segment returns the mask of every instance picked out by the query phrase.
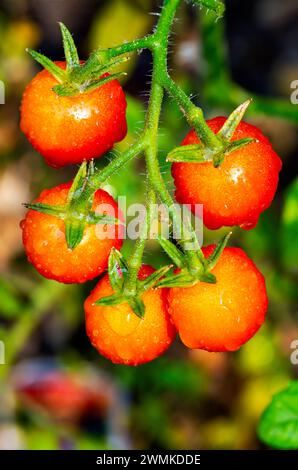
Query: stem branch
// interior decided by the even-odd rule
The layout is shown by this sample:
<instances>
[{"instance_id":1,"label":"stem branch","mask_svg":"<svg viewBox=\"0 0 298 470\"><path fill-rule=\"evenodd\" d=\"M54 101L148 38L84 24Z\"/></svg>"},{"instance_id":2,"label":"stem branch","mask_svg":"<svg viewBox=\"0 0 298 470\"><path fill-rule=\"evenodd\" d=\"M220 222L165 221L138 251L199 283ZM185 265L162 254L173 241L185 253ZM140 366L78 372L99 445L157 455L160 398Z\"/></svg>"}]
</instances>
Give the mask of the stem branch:
<instances>
[{"instance_id":1,"label":"stem branch","mask_svg":"<svg viewBox=\"0 0 298 470\"><path fill-rule=\"evenodd\" d=\"M160 76L160 82L168 93L177 103L186 117L188 124L195 129L203 144L211 149L215 151L221 149L221 142L208 126L204 118L203 112L201 108L193 104L189 97L185 93L171 78L166 70L163 70Z\"/></svg>"},{"instance_id":2,"label":"stem branch","mask_svg":"<svg viewBox=\"0 0 298 470\"><path fill-rule=\"evenodd\" d=\"M95 171L93 175L89 177L85 189L85 193L86 197L93 194L95 190L99 188L102 183L103 183L123 166L136 156L140 154L144 151L145 145L145 140L144 135L136 142L132 145L125 151L121 154L115 158L104 168L100 170Z\"/></svg>"}]
</instances>

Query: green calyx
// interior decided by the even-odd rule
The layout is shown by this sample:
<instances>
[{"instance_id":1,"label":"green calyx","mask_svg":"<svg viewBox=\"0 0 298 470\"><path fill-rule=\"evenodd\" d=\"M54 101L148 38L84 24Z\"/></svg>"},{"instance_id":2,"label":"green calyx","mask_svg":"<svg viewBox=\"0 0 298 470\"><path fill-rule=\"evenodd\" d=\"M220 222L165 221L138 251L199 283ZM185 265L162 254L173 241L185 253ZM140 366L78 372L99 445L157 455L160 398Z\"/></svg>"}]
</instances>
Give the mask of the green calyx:
<instances>
[{"instance_id":1,"label":"green calyx","mask_svg":"<svg viewBox=\"0 0 298 470\"><path fill-rule=\"evenodd\" d=\"M184 261L183 253L171 242L169 240L159 239L159 242L164 250L175 263L180 272L177 273L172 273L160 280L156 286L165 288L178 287L191 287L200 282L210 283L212 284L216 283L216 278L212 272L211 272L217 263L230 237L232 232L229 232L216 246L209 258L205 259L205 262L201 270L195 274L191 273Z\"/></svg>"},{"instance_id":2,"label":"green calyx","mask_svg":"<svg viewBox=\"0 0 298 470\"><path fill-rule=\"evenodd\" d=\"M45 214L59 218L63 220L65 224L65 235L68 248L74 250L82 240L86 226L99 224L110 225L115 225L123 223L119 219L103 214L97 214L92 209L93 197L95 191L91 191L86 187L93 170L93 161L88 166L86 162L83 162L73 182L68 194L67 203L63 206L57 206L41 203L23 204L27 208Z\"/></svg>"},{"instance_id":3,"label":"green calyx","mask_svg":"<svg viewBox=\"0 0 298 470\"><path fill-rule=\"evenodd\" d=\"M60 84L54 86L53 91L60 96L74 96L83 93L89 92L107 83L112 80L119 78L124 73L118 73L106 75L112 68L129 59L125 56L119 57L111 60L103 51L92 54L86 62L82 63L80 62L77 50L71 33L63 23L59 23L62 35L64 52L66 63L66 67L65 71L54 62L42 54L31 49L27 49L28 53L50 73L51 73Z\"/></svg>"},{"instance_id":4,"label":"green calyx","mask_svg":"<svg viewBox=\"0 0 298 470\"><path fill-rule=\"evenodd\" d=\"M243 138L238 140L232 141L232 139L236 129L240 123L251 101L252 100L247 100L232 112L222 127L216 135L217 141L217 145L213 147L203 144L195 144L183 146L179 146L169 153L167 157L167 161L172 162L181 162L200 163L213 162L214 167L219 167L223 162L225 157L233 152L238 150L256 141L252 138Z\"/></svg>"},{"instance_id":5,"label":"green calyx","mask_svg":"<svg viewBox=\"0 0 298 470\"><path fill-rule=\"evenodd\" d=\"M113 306L124 303L128 303L131 308L139 318L143 318L145 314L145 306L141 296L145 293L144 292L153 288L157 285L161 278L165 276L172 267L173 266L165 266L154 272L143 280L138 279L136 285L136 289L132 291L126 288L130 272L129 266L121 253L117 249L112 248L109 258L108 267L109 281L114 292L111 296L103 297L95 302L96 305L105 306Z\"/></svg>"}]
</instances>

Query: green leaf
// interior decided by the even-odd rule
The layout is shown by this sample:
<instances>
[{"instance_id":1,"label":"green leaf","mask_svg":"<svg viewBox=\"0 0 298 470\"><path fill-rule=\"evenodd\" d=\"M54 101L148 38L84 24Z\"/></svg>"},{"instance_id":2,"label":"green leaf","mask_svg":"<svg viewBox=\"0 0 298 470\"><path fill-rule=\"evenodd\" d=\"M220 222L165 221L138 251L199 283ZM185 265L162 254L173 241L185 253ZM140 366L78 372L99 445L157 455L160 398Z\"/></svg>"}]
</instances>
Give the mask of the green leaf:
<instances>
[{"instance_id":1,"label":"green leaf","mask_svg":"<svg viewBox=\"0 0 298 470\"><path fill-rule=\"evenodd\" d=\"M58 82L63 83L66 79L66 75L65 71L48 58L45 56L27 47L26 51L39 63L52 75L55 77Z\"/></svg>"},{"instance_id":2,"label":"green leaf","mask_svg":"<svg viewBox=\"0 0 298 470\"><path fill-rule=\"evenodd\" d=\"M225 155L227 155L248 145L257 141L253 138L244 138L231 142L227 147L225 151Z\"/></svg>"},{"instance_id":3,"label":"green leaf","mask_svg":"<svg viewBox=\"0 0 298 470\"><path fill-rule=\"evenodd\" d=\"M70 32L66 26L61 22L59 22L59 25L61 30L63 41L63 45L65 57L67 64L67 69L71 69L75 67L80 65L77 49L74 42L73 38Z\"/></svg>"},{"instance_id":4,"label":"green leaf","mask_svg":"<svg viewBox=\"0 0 298 470\"><path fill-rule=\"evenodd\" d=\"M283 266L288 270L294 273L298 273L298 246L297 242L298 238L298 178L296 178L290 185L286 192L284 206L282 215L281 236L281 248L280 252Z\"/></svg>"},{"instance_id":5,"label":"green leaf","mask_svg":"<svg viewBox=\"0 0 298 470\"><path fill-rule=\"evenodd\" d=\"M289 384L288 388L274 395L272 401L262 414L258 427L258 434L261 440L271 447L282 449L298 449L298 381L294 381Z\"/></svg>"},{"instance_id":6,"label":"green leaf","mask_svg":"<svg viewBox=\"0 0 298 470\"><path fill-rule=\"evenodd\" d=\"M66 215L66 207L64 206L55 206L47 204L41 203L36 203L28 204L30 203L26 203L24 204L23 204L27 209L32 210L49 215L57 217L61 219L65 219Z\"/></svg>"},{"instance_id":7,"label":"green leaf","mask_svg":"<svg viewBox=\"0 0 298 470\"><path fill-rule=\"evenodd\" d=\"M170 266L165 266L157 270L145 279L139 282L140 289L141 291L145 291L155 287L159 280L167 274L172 267L172 265L168 265Z\"/></svg>"},{"instance_id":8,"label":"green leaf","mask_svg":"<svg viewBox=\"0 0 298 470\"><path fill-rule=\"evenodd\" d=\"M205 163L212 160L212 154L209 149L205 147L201 144L192 144L190 145L180 146L171 151L167 156L167 161L172 162L184 162L201 163Z\"/></svg>"},{"instance_id":9,"label":"green leaf","mask_svg":"<svg viewBox=\"0 0 298 470\"><path fill-rule=\"evenodd\" d=\"M229 116L220 130L217 135L227 141L230 141L232 138L236 129L240 123L246 111L252 100L246 100L246 101L236 108Z\"/></svg>"},{"instance_id":10,"label":"green leaf","mask_svg":"<svg viewBox=\"0 0 298 470\"><path fill-rule=\"evenodd\" d=\"M71 218L71 219L65 221L65 234L67 245L69 249L73 250L78 246L81 241L83 237L85 227L85 223L81 220Z\"/></svg>"},{"instance_id":11,"label":"green leaf","mask_svg":"<svg viewBox=\"0 0 298 470\"><path fill-rule=\"evenodd\" d=\"M172 260L178 268L182 268L184 265L184 254L171 242L170 241L159 236L157 239L159 243L163 249Z\"/></svg>"},{"instance_id":12,"label":"green leaf","mask_svg":"<svg viewBox=\"0 0 298 470\"><path fill-rule=\"evenodd\" d=\"M230 232L224 236L219 242L212 253L209 257L207 261L208 269L211 270L214 268L218 261L223 251L226 246L229 239L232 234L232 232Z\"/></svg>"}]
</instances>

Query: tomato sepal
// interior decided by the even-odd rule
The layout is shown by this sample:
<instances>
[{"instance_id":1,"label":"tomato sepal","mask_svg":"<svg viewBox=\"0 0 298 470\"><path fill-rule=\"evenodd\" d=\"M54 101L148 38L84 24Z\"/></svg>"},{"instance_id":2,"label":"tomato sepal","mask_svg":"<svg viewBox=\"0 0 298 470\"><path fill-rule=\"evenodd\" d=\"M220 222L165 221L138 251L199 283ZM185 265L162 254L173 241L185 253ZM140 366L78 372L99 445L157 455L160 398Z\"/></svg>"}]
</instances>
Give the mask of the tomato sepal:
<instances>
[{"instance_id":1,"label":"tomato sepal","mask_svg":"<svg viewBox=\"0 0 298 470\"><path fill-rule=\"evenodd\" d=\"M44 214L49 215L60 218L60 219L64 220L66 217L66 210L65 206L56 206L43 203L24 203L23 206L28 209L36 211Z\"/></svg>"},{"instance_id":2,"label":"tomato sepal","mask_svg":"<svg viewBox=\"0 0 298 470\"><path fill-rule=\"evenodd\" d=\"M93 170L93 161L89 165L84 161L81 165L73 181L67 197L67 203L63 206L46 204L37 202L32 204L26 203L24 205L27 209L53 216L65 221L65 235L68 248L74 250L82 240L86 226L99 224L106 225L123 225L123 222L117 218L109 216L105 214L97 214L92 208L94 194L96 190L92 191L87 190L88 179Z\"/></svg>"},{"instance_id":3,"label":"tomato sepal","mask_svg":"<svg viewBox=\"0 0 298 470\"><path fill-rule=\"evenodd\" d=\"M184 255L180 249L173 243L171 241L159 236L158 235L157 239L159 243L162 248L173 262L174 262L177 267L180 268L184 267L185 263L184 259Z\"/></svg>"},{"instance_id":4,"label":"tomato sepal","mask_svg":"<svg viewBox=\"0 0 298 470\"><path fill-rule=\"evenodd\" d=\"M234 141L230 143L231 144L227 146L225 153L225 155L227 155L235 151L239 150L244 147L252 143L256 142L256 139L247 137L249 138L245 138Z\"/></svg>"},{"instance_id":5,"label":"tomato sepal","mask_svg":"<svg viewBox=\"0 0 298 470\"><path fill-rule=\"evenodd\" d=\"M208 271L210 271L214 268L218 261L228 242L233 232L229 232L221 239L208 259L207 262Z\"/></svg>"},{"instance_id":6,"label":"tomato sepal","mask_svg":"<svg viewBox=\"0 0 298 470\"><path fill-rule=\"evenodd\" d=\"M61 22L59 22L59 24L62 36L65 58L67 65L67 70L70 71L74 69L72 68L79 67L80 63L78 54L77 49L72 36L70 32L66 26Z\"/></svg>"},{"instance_id":7,"label":"tomato sepal","mask_svg":"<svg viewBox=\"0 0 298 470\"><path fill-rule=\"evenodd\" d=\"M248 99L237 107L229 116L217 134L217 136L222 138L223 140L227 142L231 141L232 138L237 128L244 116L244 115L252 101L251 99Z\"/></svg>"},{"instance_id":8,"label":"tomato sepal","mask_svg":"<svg viewBox=\"0 0 298 470\"><path fill-rule=\"evenodd\" d=\"M245 113L252 100L249 99L240 105L232 112L216 135L219 141L219 145L213 148L203 144L203 143L184 145L178 147L172 150L167 156L167 161L171 162L188 163L204 163L213 162L214 167L217 168L222 164L226 156L256 141L254 138L244 138L232 141L233 136Z\"/></svg>"},{"instance_id":9,"label":"tomato sepal","mask_svg":"<svg viewBox=\"0 0 298 470\"><path fill-rule=\"evenodd\" d=\"M36 61L41 65L60 83L64 83L67 79L67 75L64 70L57 65L51 60L44 55L40 53L29 48L25 49L33 58Z\"/></svg>"},{"instance_id":10,"label":"tomato sepal","mask_svg":"<svg viewBox=\"0 0 298 470\"><path fill-rule=\"evenodd\" d=\"M121 252L116 249L117 248L112 248L109 256L108 265L108 269L109 279L113 290L119 293L122 292L123 287L125 278L128 272L128 266L124 257Z\"/></svg>"},{"instance_id":11,"label":"tomato sepal","mask_svg":"<svg viewBox=\"0 0 298 470\"><path fill-rule=\"evenodd\" d=\"M190 287L196 284L199 281L195 277L188 272L186 268L182 269L179 273L168 276L163 279L157 283L157 287L163 288L182 287Z\"/></svg>"},{"instance_id":12,"label":"tomato sepal","mask_svg":"<svg viewBox=\"0 0 298 470\"><path fill-rule=\"evenodd\" d=\"M129 305L135 314L138 318L143 319L145 315L145 306L143 301L139 296L135 296L137 297L129 298L127 301Z\"/></svg>"},{"instance_id":13,"label":"tomato sepal","mask_svg":"<svg viewBox=\"0 0 298 470\"><path fill-rule=\"evenodd\" d=\"M175 162L204 163L213 161L213 154L211 150L202 144L190 144L192 145L179 146L172 150L167 156L166 160L169 162Z\"/></svg>"},{"instance_id":14,"label":"tomato sepal","mask_svg":"<svg viewBox=\"0 0 298 470\"><path fill-rule=\"evenodd\" d=\"M164 288L181 287L190 287L194 286L198 282L202 282L214 284L217 282L215 275L211 272L219 260L221 255L227 244L232 232L228 232L219 242L212 253L207 259L202 271L195 274L190 273L187 267L185 266L177 273L172 274L163 278L157 282L156 287Z\"/></svg>"},{"instance_id":15,"label":"tomato sepal","mask_svg":"<svg viewBox=\"0 0 298 470\"><path fill-rule=\"evenodd\" d=\"M121 303L125 302L125 300L123 296L119 294L112 294L112 295L104 297L101 298L96 301L95 302L94 304L98 306L115 306Z\"/></svg>"},{"instance_id":16,"label":"tomato sepal","mask_svg":"<svg viewBox=\"0 0 298 470\"><path fill-rule=\"evenodd\" d=\"M173 265L168 265L162 267L147 277L143 280L139 280L138 283L138 291L139 293L154 288L160 280L162 278L173 268Z\"/></svg>"},{"instance_id":17,"label":"tomato sepal","mask_svg":"<svg viewBox=\"0 0 298 470\"><path fill-rule=\"evenodd\" d=\"M53 91L59 96L65 96L65 97L78 95L80 93L86 93L91 91L99 87L119 78L126 73L122 72L120 73L112 74L92 81L81 84L74 82L70 81L62 84L57 85L53 87Z\"/></svg>"},{"instance_id":18,"label":"tomato sepal","mask_svg":"<svg viewBox=\"0 0 298 470\"><path fill-rule=\"evenodd\" d=\"M86 62L80 62L76 46L71 33L63 23L59 22L62 37L64 52L66 63L66 69L61 68L54 62L44 55L38 52L28 48L27 52L51 74L59 82L52 89L58 96L65 97L69 97L84 93L90 92L104 85L113 80L116 80L126 74L122 72L109 75L109 71L114 67L130 59L128 56L124 56L110 59L105 51L93 53Z\"/></svg>"}]
</instances>

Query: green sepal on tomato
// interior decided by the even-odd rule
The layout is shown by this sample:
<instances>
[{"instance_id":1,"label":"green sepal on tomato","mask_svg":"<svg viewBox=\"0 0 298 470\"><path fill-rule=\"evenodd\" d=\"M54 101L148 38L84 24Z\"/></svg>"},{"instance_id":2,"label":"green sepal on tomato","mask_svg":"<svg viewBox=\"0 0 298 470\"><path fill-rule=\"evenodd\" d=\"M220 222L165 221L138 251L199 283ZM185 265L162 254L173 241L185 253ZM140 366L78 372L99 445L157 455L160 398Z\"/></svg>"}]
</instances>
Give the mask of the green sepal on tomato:
<instances>
[{"instance_id":1,"label":"green sepal on tomato","mask_svg":"<svg viewBox=\"0 0 298 470\"><path fill-rule=\"evenodd\" d=\"M33 78L24 91L20 110L21 116L20 127L32 145L45 159L50 166L57 168L70 164L77 164L87 160L100 157L113 147L114 143L123 140L127 132L125 95L117 79L119 74L110 75L109 70L115 65L127 58L110 61L97 56L91 56L85 63L80 61L71 35L64 25L60 24L63 40L66 61L54 62L41 54L31 50L27 51L45 68Z\"/></svg>"},{"instance_id":2,"label":"green sepal on tomato","mask_svg":"<svg viewBox=\"0 0 298 470\"><path fill-rule=\"evenodd\" d=\"M99 189L93 194L91 206L89 212L73 214L70 195L74 184L70 182L43 191L33 204L26 205L30 208L21 224L23 235L23 243L28 259L33 265L44 277L64 283L83 283L98 276L107 269L109 255L112 248L120 249L123 242L122 225L119 221L121 214L115 201L106 191ZM68 222L77 223L76 228L79 228L79 238L75 230L71 233L72 225ZM83 230L80 229L83 223Z\"/></svg>"},{"instance_id":3,"label":"green sepal on tomato","mask_svg":"<svg viewBox=\"0 0 298 470\"><path fill-rule=\"evenodd\" d=\"M270 206L276 191L282 163L280 158L274 151L269 141L258 128L241 120L240 121L250 101L247 101L233 112L229 118L217 117L207 121L208 126L224 143L224 152L217 155L206 153L207 149L202 145L195 130L191 130L183 141L181 146L171 152L168 157L168 161L173 161L172 172L176 189L175 195L178 202L182 204L189 204L195 214L195 204L203 204L204 225L210 229L217 229L223 226L239 226L245 229L251 229L257 224L260 214Z\"/></svg>"}]
</instances>

